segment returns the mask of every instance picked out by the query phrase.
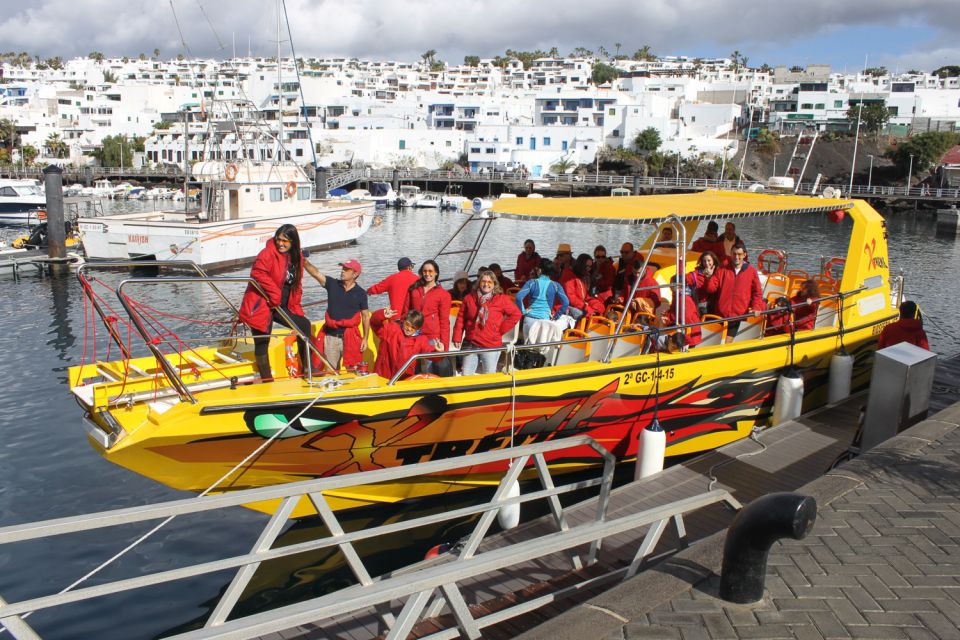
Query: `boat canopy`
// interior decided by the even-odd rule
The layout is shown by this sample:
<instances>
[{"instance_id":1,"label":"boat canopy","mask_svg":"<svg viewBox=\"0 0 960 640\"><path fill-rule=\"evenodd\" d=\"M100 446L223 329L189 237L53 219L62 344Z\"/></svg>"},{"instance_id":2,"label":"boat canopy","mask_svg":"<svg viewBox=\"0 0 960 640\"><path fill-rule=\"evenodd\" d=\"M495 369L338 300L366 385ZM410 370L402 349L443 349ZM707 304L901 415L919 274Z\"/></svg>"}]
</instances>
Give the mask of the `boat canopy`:
<instances>
[{"instance_id":1,"label":"boat canopy","mask_svg":"<svg viewBox=\"0 0 960 640\"><path fill-rule=\"evenodd\" d=\"M809 213L821 213L852 208L854 203L848 199L831 199L789 195L776 195L726 191L706 191L698 193L644 196L528 199L522 198L498 199L490 210L500 217L530 220L619 224L656 223L674 214L682 220L733 219L738 218Z\"/></svg>"}]
</instances>

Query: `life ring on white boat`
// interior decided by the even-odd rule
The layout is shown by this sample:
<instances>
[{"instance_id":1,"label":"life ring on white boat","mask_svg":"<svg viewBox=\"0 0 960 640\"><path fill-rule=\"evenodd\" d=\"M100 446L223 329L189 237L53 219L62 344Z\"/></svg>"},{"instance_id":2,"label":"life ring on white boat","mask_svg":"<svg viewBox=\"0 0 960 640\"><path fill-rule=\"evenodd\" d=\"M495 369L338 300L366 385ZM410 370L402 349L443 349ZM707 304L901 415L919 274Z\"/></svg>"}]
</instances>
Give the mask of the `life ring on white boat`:
<instances>
[{"instance_id":1,"label":"life ring on white boat","mask_svg":"<svg viewBox=\"0 0 960 640\"><path fill-rule=\"evenodd\" d=\"M287 183L285 191L288 198L292 198L296 194L297 190L297 184L294 180Z\"/></svg>"},{"instance_id":2,"label":"life ring on white boat","mask_svg":"<svg viewBox=\"0 0 960 640\"><path fill-rule=\"evenodd\" d=\"M783 251L775 249L766 249L761 251L757 258L758 264L764 273L784 273L786 262L786 256ZM776 264L776 268L772 268L774 261ZM770 263L771 267L767 267L768 263Z\"/></svg>"},{"instance_id":3,"label":"life ring on white boat","mask_svg":"<svg viewBox=\"0 0 960 640\"><path fill-rule=\"evenodd\" d=\"M227 181L234 182L239 172L239 168L237 164L233 163L229 163L225 168L225 177Z\"/></svg>"}]
</instances>

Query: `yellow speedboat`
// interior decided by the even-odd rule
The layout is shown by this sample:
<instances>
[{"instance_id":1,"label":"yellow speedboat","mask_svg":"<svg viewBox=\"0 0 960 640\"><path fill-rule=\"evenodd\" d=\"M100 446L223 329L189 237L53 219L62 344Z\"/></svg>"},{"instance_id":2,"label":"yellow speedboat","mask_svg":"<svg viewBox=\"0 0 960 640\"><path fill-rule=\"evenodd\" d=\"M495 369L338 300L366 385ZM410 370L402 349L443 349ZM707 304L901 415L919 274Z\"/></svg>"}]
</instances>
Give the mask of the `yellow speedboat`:
<instances>
[{"instance_id":1,"label":"yellow speedboat","mask_svg":"<svg viewBox=\"0 0 960 640\"><path fill-rule=\"evenodd\" d=\"M704 192L696 194L607 198L507 199L470 218L481 225L480 238L501 219L515 218L595 224L672 225L679 240L690 240L700 222L766 216L847 215L852 222L847 252L824 265L837 277L837 289L820 306L835 311L811 331L762 338L762 331L732 343L705 344L676 353L643 354L640 329L619 326L623 337L565 341L548 349L557 365L474 376L390 381L375 375L340 374L311 382L298 377L262 382L257 378L250 338L235 338L192 349L162 350L166 339L141 331L153 355L71 367L70 386L85 409L89 439L109 460L175 488L201 492L219 481L214 491L233 490L404 465L584 434L590 436L621 460L636 456L638 435L656 413L667 435L668 457L706 451L747 436L755 426L769 425L778 375L794 363L805 379L804 411L826 403L829 361L842 347L854 358L853 389L867 386L878 333L896 314L891 302L884 219L864 201L728 192ZM501 477L503 469L477 466L455 475L363 487L326 494L334 509L389 502L487 485ZM692 270L699 254L660 248L646 254L659 256L658 281L666 286L677 269ZM559 469L580 469L597 459L574 449L549 462ZM284 369L284 342L281 334L270 345L274 372ZM117 339L116 319L106 317ZM464 266L470 270L476 246ZM676 254L681 264L666 264ZM137 308L127 307L136 321ZM671 299L668 285L661 294Z\"/></svg>"}]
</instances>

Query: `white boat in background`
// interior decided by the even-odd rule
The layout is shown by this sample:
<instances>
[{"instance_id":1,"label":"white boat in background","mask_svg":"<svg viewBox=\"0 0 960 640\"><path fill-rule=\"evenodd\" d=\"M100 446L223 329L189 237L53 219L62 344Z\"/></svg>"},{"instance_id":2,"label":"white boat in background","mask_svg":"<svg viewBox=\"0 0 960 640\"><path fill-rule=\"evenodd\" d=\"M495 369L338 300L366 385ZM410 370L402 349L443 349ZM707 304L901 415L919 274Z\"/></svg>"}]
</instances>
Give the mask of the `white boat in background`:
<instances>
[{"instance_id":1,"label":"white boat in background","mask_svg":"<svg viewBox=\"0 0 960 640\"><path fill-rule=\"evenodd\" d=\"M373 201L369 190L365 189L353 189L346 194L343 199L350 201Z\"/></svg>"},{"instance_id":2,"label":"white boat in background","mask_svg":"<svg viewBox=\"0 0 960 640\"><path fill-rule=\"evenodd\" d=\"M458 210L464 207L466 203L470 203L469 199L462 195L462 185L457 184L455 185L448 185L441 198L441 208L448 209Z\"/></svg>"},{"instance_id":3,"label":"white boat in background","mask_svg":"<svg viewBox=\"0 0 960 640\"><path fill-rule=\"evenodd\" d=\"M36 180L18 180L2 179L0 183L0 223L6 224L27 225L36 224L39 220L38 212L46 209L46 198Z\"/></svg>"},{"instance_id":4,"label":"white boat in background","mask_svg":"<svg viewBox=\"0 0 960 640\"><path fill-rule=\"evenodd\" d=\"M397 200L398 195L393 189L391 184L387 182L374 182L370 184L370 199L379 206L386 206L393 203Z\"/></svg>"},{"instance_id":5,"label":"white boat in background","mask_svg":"<svg viewBox=\"0 0 960 640\"><path fill-rule=\"evenodd\" d=\"M250 161L228 162L197 162L193 168L193 182L199 186L199 207L123 214L92 218L80 217L78 227L88 259L95 260L153 259L158 260L190 260L206 268L226 268L251 262L280 225L288 222L298 228L303 249L320 249L346 245L354 242L371 227L375 207L370 203L336 201L313 198L313 182L296 163L261 164Z\"/></svg>"},{"instance_id":6,"label":"white boat in background","mask_svg":"<svg viewBox=\"0 0 960 640\"><path fill-rule=\"evenodd\" d=\"M397 200L398 206L410 207L414 205L421 196L421 191L420 187L413 185L401 185L399 195Z\"/></svg>"},{"instance_id":7,"label":"white boat in background","mask_svg":"<svg viewBox=\"0 0 960 640\"><path fill-rule=\"evenodd\" d=\"M122 182L115 186L108 196L114 199L122 199L126 198L129 192L134 189L134 185L128 182Z\"/></svg>"},{"instance_id":8,"label":"white boat in background","mask_svg":"<svg viewBox=\"0 0 960 640\"><path fill-rule=\"evenodd\" d=\"M439 208L441 205L441 194L431 192L427 192L420 195L414 202L413 206L419 208Z\"/></svg>"}]
</instances>

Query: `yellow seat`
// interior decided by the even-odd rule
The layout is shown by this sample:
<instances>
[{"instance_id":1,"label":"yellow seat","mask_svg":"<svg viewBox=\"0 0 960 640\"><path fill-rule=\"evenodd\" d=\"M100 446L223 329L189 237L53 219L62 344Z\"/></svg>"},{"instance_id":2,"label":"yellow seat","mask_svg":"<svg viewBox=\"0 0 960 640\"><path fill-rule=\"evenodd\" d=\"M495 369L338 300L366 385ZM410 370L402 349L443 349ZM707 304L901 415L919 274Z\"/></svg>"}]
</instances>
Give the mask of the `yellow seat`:
<instances>
[{"instance_id":1,"label":"yellow seat","mask_svg":"<svg viewBox=\"0 0 960 640\"><path fill-rule=\"evenodd\" d=\"M564 342L557 350L553 363L555 365L559 365L585 362L589 355L590 343L584 342ZM563 341L575 340L588 337L585 332L574 329L567 329L563 335Z\"/></svg>"},{"instance_id":2,"label":"yellow seat","mask_svg":"<svg viewBox=\"0 0 960 640\"><path fill-rule=\"evenodd\" d=\"M701 326L701 341L698 346L709 346L722 344L725 342L727 334L727 322L723 320L720 316L709 314L703 316L702 320L709 323Z\"/></svg>"},{"instance_id":3,"label":"yellow seat","mask_svg":"<svg viewBox=\"0 0 960 640\"><path fill-rule=\"evenodd\" d=\"M763 291L763 294L768 300L770 295L775 294L778 296L786 296L789 289L789 280L787 276L777 273L772 273L768 275Z\"/></svg>"},{"instance_id":4,"label":"yellow seat","mask_svg":"<svg viewBox=\"0 0 960 640\"><path fill-rule=\"evenodd\" d=\"M762 338L765 322L765 316L756 317L752 316L741 321L738 330L737 335L732 338L732 342L740 342L750 340Z\"/></svg>"},{"instance_id":5,"label":"yellow seat","mask_svg":"<svg viewBox=\"0 0 960 640\"><path fill-rule=\"evenodd\" d=\"M837 322L838 305L835 299L825 300L820 302L817 310L817 314L814 326L815 329L827 327L832 327L836 326Z\"/></svg>"},{"instance_id":6,"label":"yellow seat","mask_svg":"<svg viewBox=\"0 0 960 640\"><path fill-rule=\"evenodd\" d=\"M451 349L453 349L452 342L453 344L453 336L455 324L462 306L462 301L455 301L451 301L451 305L449 317L449 331L450 335L448 345L449 343Z\"/></svg>"},{"instance_id":7,"label":"yellow seat","mask_svg":"<svg viewBox=\"0 0 960 640\"><path fill-rule=\"evenodd\" d=\"M636 334L634 335L622 335L617 338L611 353L611 359L640 355L647 340L647 334L643 333L635 333L644 331L645 327L641 325L627 325L622 328L623 334Z\"/></svg>"}]
</instances>

